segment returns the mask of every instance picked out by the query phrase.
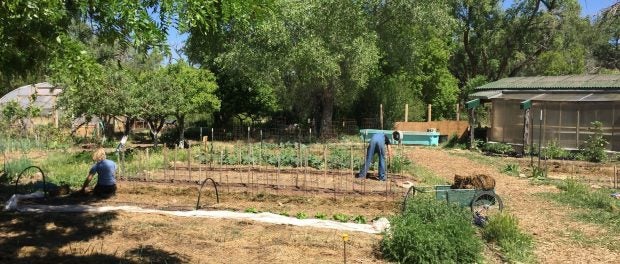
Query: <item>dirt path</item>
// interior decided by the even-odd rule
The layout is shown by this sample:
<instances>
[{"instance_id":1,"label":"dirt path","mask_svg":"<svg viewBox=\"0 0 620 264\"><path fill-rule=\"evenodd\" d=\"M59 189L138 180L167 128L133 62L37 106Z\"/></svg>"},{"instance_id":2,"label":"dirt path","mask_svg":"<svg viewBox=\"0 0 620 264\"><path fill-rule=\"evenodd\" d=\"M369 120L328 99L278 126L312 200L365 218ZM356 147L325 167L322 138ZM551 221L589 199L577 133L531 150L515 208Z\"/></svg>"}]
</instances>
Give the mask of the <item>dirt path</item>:
<instances>
[{"instance_id":1,"label":"dirt path","mask_svg":"<svg viewBox=\"0 0 620 264\"><path fill-rule=\"evenodd\" d=\"M478 173L484 173L490 175L496 179L496 191L504 202L505 210L517 217L521 228L532 235L535 241L535 253L539 262L544 263L616 263L620 258L620 253L603 248L581 245L575 240L571 238L571 232L580 231L589 236L595 237L607 231L597 226L572 220L570 216L570 207L555 204L535 194L546 192L554 192L558 190L553 186L543 185L539 186L531 185L527 179L522 179L505 175L490 166L486 166L464 158L451 155L445 150L421 148L411 149L410 157L417 163L433 171L448 182L452 182L455 173L463 174Z\"/></svg>"}]
</instances>

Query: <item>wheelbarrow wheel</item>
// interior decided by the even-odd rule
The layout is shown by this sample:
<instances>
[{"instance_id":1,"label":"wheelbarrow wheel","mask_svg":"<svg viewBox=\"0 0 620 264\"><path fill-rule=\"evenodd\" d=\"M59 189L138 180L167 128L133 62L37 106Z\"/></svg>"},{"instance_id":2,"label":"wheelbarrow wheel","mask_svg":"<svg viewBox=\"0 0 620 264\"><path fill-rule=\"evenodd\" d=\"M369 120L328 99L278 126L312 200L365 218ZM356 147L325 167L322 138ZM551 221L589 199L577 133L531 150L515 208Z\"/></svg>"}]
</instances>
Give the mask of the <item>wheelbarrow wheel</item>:
<instances>
[{"instance_id":1,"label":"wheelbarrow wheel","mask_svg":"<svg viewBox=\"0 0 620 264\"><path fill-rule=\"evenodd\" d=\"M503 203L501 199L498 195L491 191L484 191L475 195L471 203L471 211L474 216L480 216L487 217L494 214L501 212L503 209Z\"/></svg>"},{"instance_id":2,"label":"wheelbarrow wheel","mask_svg":"<svg viewBox=\"0 0 620 264\"><path fill-rule=\"evenodd\" d=\"M402 206L401 211L404 214L406 210L407 206L407 204L408 200L416 195L416 191L415 186L411 186L408 190L406 194L405 195Z\"/></svg>"}]
</instances>

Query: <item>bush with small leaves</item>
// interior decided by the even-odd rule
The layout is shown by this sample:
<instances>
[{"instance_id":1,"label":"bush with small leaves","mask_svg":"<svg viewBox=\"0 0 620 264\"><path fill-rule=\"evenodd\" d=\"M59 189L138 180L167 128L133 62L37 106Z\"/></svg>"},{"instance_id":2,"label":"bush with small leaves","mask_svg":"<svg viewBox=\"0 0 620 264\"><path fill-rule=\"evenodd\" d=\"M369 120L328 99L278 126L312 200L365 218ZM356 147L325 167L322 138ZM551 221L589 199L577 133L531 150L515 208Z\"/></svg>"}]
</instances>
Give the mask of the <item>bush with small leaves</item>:
<instances>
[{"instance_id":1,"label":"bush with small leaves","mask_svg":"<svg viewBox=\"0 0 620 264\"><path fill-rule=\"evenodd\" d=\"M385 233L381 243L381 250L385 258L389 261L404 263L480 263L482 259L482 240L476 235L476 231L471 223L472 221L471 213L465 209L454 205L450 205L430 197L416 196L407 206L403 214L393 217L390 222L390 229Z\"/></svg>"}]
</instances>

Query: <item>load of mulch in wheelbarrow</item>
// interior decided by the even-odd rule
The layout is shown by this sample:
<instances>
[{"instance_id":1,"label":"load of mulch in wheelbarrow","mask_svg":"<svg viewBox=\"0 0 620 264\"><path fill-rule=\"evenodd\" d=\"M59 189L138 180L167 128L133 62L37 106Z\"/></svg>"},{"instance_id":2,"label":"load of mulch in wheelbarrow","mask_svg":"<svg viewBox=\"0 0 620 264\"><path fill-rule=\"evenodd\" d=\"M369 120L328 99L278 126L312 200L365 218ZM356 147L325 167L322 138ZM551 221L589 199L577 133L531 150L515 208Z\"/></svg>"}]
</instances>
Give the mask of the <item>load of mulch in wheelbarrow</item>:
<instances>
[{"instance_id":1,"label":"load of mulch in wheelbarrow","mask_svg":"<svg viewBox=\"0 0 620 264\"><path fill-rule=\"evenodd\" d=\"M461 175L455 174L454 179L454 183L451 187L451 189L474 189L491 190L495 188L495 179L489 175L483 174Z\"/></svg>"}]
</instances>

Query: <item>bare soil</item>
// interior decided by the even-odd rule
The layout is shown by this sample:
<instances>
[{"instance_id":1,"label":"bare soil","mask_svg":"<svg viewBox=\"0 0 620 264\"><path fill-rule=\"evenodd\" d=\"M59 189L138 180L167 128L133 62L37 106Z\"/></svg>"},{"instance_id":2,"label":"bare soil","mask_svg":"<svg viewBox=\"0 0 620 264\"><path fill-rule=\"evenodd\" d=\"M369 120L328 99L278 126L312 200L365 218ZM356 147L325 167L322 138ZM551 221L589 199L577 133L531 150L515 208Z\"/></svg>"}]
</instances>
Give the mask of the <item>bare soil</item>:
<instances>
[{"instance_id":1,"label":"bare soil","mask_svg":"<svg viewBox=\"0 0 620 264\"><path fill-rule=\"evenodd\" d=\"M161 215L122 213L88 214L27 214L0 212L0 263L249 263L342 263L344 259L342 232L334 230L276 225L245 221L174 217ZM401 187L404 181L415 182L415 178L399 175L390 178L388 182L354 179L351 172L293 171L267 171L212 170L192 168L191 180L188 170L178 171L175 177L171 171L147 172L119 182L119 190L116 196L106 200L72 196L48 199L45 204L130 205L168 210L193 210L196 206L201 180L208 176L218 181L220 203L216 203L216 194L211 186L205 185L199 206L204 209L240 211L252 210L286 214L294 216L301 212L311 218L321 213L329 218L338 213L352 216L362 216L368 221L380 217L398 214L405 189ZM451 183L455 174L484 173L496 178L496 191L504 201L505 210L519 218L521 229L534 236L537 260L542 263L616 263L620 256L619 252L589 244L581 244L572 237L576 229L591 238L608 231L598 226L581 222L571 218L572 208L549 201L537 194L558 191L555 187L547 185L531 185L527 179L505 175L496 168L455 155L453 150L422 148L406 148L407 153L413 160ZM378 248L381 236L349 232L350 241L346 246L347 263L384 263ZM586 163L559 162L559 166L549 162L551 175L560 178L575 175L591 178L593 182L606 180L610 166L601 169ZM495 251L487 249L485 253L486 261L492 263L502 263ZM526 164L530 160L505 158L508 162ZM6 200L9 190L0 190L0 198Z\"/></svg>"}]
</instances>

